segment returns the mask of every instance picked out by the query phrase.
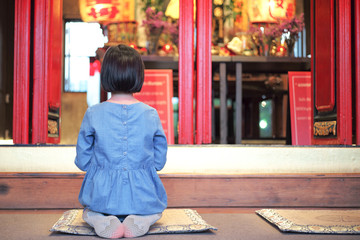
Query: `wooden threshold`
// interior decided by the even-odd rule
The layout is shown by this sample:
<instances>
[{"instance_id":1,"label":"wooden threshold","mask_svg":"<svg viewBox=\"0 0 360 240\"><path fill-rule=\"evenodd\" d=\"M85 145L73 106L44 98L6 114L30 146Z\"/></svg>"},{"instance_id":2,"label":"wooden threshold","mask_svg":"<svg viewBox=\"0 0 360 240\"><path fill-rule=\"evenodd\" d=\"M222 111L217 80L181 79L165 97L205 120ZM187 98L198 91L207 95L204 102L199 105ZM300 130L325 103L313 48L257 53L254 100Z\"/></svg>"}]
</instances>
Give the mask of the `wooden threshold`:
<instances>
[{"instance_id":1,"label":"wooden threshold","mask_svg":"<svg viewBox=\"0 0 360 240\"><path fill-rule=\"evenodd\" d=\"M264 208L268 207L327 208L353 208L360 207L360 173L338 174L320 174L247 174L242 175L172 174L161 174L160 176L167 192L168 198L168 207L189 208ZM81 208L77 198L84 177L83 173L18 173L0 173L0 209L62 209Z\"/></svg>"}]
</instances>

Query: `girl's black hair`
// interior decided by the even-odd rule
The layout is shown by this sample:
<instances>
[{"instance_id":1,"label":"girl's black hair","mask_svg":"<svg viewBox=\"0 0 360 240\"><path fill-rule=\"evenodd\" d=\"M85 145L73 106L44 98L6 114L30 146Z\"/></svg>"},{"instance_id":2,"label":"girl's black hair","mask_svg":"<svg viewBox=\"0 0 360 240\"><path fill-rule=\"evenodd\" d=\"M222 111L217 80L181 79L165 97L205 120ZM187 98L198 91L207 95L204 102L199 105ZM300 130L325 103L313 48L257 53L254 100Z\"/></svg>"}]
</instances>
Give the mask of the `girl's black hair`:
<instances>
[{"instance_id":1,"label":"girl's black hair","mask_svg":"<svg viewBox=\"0 0 360 240\"><path fill-rule=\"evenodd\" d=\"M108 92L112 92L133 93L140 92L144 81L144 64L140 55L136 50L128 46L120 44L120 45L110 47L106 52L103 61L101 69L101 84L104 90Z\"/></svg>"}]
</instances>

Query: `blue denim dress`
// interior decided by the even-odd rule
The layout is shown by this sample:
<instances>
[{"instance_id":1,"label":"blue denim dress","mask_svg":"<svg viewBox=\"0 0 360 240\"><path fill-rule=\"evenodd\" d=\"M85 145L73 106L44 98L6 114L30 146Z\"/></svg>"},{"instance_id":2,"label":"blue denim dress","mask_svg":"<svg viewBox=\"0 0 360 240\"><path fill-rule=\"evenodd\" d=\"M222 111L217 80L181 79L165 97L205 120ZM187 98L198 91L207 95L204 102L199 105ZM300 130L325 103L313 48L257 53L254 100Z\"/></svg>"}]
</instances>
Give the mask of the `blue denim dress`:
<instances>
[{"instance_id":1,"label":"blue denim dress","mask_svg":"<svg viewBox=\"0 0 360 240\"><path fill-rule=\"evenodd\" d=\"M146 215L160 213L167 207L167 197L165 189L157 173L166 164L167 143L158 114L155 109L141 102L127 105L108 102L104 102L88 108L82 122L77 142L75 163L78 168L86 172L78 199L82 205L93 211L114 215L124 215L133 214Z\"/></svg>"}]
</instances>

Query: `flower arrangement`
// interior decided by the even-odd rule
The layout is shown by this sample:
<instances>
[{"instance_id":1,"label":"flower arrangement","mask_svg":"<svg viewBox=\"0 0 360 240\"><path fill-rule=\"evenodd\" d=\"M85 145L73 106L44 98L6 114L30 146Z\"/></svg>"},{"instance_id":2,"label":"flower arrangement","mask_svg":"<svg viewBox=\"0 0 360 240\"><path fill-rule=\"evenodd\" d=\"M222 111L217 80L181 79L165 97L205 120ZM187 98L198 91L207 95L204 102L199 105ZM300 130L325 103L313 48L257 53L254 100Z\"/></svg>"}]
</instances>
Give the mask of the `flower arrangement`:
<instances>
[{"instance_id":1,"label":"flower arrangement","mask_svg":"<svg viewBox=\"0 0 360 240\"><path fill-rule=\"evenodd\" d=\"M296 41L299 37L299 32L303 31L304 27L304 17L302 13L299 17L295 16L290 19L286 19L273 24L269 24L264 27L256 27L251 25L248 32L249 33L254 44L258 49L258 54L263 56L265 52L264 48L264 44L267 44L269 52L271 49L271 45L273 45L275 40L280 37L283 36L287 45L288 54L292 57L294 45ZM259 50L259 49L263 48L263 51Z\"/></svg>"},{"instance_id":2,"label":"flower arrangement","mask_svg":"<svg viewBox=\"0 0 360 240\"><path fill-rule=\"evenodd\" d=\"M172 42L177 46L179 41L179 26L178 22L174 22L176 23L168 23L168 25L166 29L167 33L168 35L169 33Z\"/></svg>"},{"instance_id":3,"label":"flower arrangement","mask_svg":"<svg viewBox=\"0 0 360 240\"><path fill-rule=\"evenodd\" d=\"M165 12L170 1L171 0L141 0L142 4L142 9L144 12L150 7L156 11L157 12L161 11L164 12Z\"/></svg>"},{"instance_id":4,"label":"flower arrangement","mask_svg":"<svg viewBox=\"0 0 360 240\"><path fill-rule=\"evenodd\" d=\"M298 37L299 32L303 31L305 25L304 22L304 16L302 13L299 17L295 16L293 18L284 20L281 23L280 21L279 27L285 35L290 35L287 37L296 39L297 40L299 36Z\"/></svg>"},{"instance_id":5,"label":"flower arrangement","mask_svg":"<svg viewBox=\"0 0 360 240\"><path fill-rule=\"evenodd\" d=\"M282 36L283 32L283 29L276 24L271 24L273 25L268 25L268 26L264 28L264 36L266 39L267 40L275 39Z\"/></svg>"},{"instance_id":6,"label":"flower arrangement","mask_svg":"<svg viewBox=\"0 0 360 240\"><path fill-rule=\"evenodd\" d=\"M299 37L299 32L302 32L304 28L305 24L304 23L304 17L302 13L299 17L295 16L289 20L285 20L280 23L279 28L283 31L287 48L288 54L289 56L293 56L293 52L295 43Z\"/></svg>"},{"instance_id":7,"label":"flower arrangement","mask_svg":"<svg viewBox=\"0 0 360 240\"><path fill-rule=\"evenodd\" d=\"M154 34L160 34L167 25L166 18L165 20L164 15L162 11L158 11L158 12L154 9L150 7L148 7L145 12L146 16L145 15L145 20L143 20L142 25L143 27L144 25L146 34L148 37Z\"/></svg>"},{"instance_id":8,"label":"flower arrangement","mask_svg":"<svg viewBox=\"0 0 360 240\"><path fill-rule=\"evenodd\" d=\"M162 11L158 11L152 7L148 7L145 12L146 16L145 17L145 21L144 19L141 25L145 27L145 31L149 44L148 49L151 54L156 54L158 49L159 41L162 33L171 40L174 45L178 45L178 37L179 31L177 22L173 23L172 22L168 22ZM166 41L167 44L170 41Z\"/></svg>"},{"instance_id":9,"label":"flower arrangement","mask_svg":"<svg viewBox=\"0 0 360 240\"><path fill-rule=\"evenodd\" d=\"M254 25L250 25L249 31L248 31L250 35L251 40L255 47L259 56L264 54L265 49L264 48L264 34L262 30L262 28L253 26Z\"/></svg>"},{"instance_id":10,"label":"flower arrangement","mask_svg":"<svg viewBox=\"0 0 360 240\"><path fill-rule=\"evenodd\" d=\"M145 12L146 16L145 15L145 20L143 20L142 26L146 27L145 28L145 32L147 36L148 44L147 48L149 52L149 54L156 54L159 46L159 40L161 35L163 31L168 25L162 11L156 11L156 9L151 7L148 7Z\"/></svg>"},{"instance_id":11,"label":"flower arrangement","mask_svg":"<svg viewBox=\"0 0 360 240\"><path fill-rule=\"evenodd\" d=\"M283 33L282 28L279 28L278 24L272 24L265 27L264 32L264 40L266 44L266 53L268 53L264 55L271 56L272 56L276 55L277 47L277 42L280 40L278 40L282 35Z\"/></svg>"}]
</instances>

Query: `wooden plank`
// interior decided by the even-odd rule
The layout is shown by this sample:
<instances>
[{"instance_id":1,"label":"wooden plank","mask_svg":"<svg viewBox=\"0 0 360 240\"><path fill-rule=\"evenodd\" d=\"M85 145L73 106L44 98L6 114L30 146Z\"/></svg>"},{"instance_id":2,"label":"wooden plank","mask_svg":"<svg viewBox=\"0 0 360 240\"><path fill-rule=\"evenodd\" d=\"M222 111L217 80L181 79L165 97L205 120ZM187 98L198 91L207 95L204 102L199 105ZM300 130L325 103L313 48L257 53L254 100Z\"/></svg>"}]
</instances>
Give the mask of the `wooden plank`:
<instances>
[{"instance_id":1,"label":"wooden plank","mask_svg":"<svg viewBox=\"0 0 360 240\"><path fill-rule=\"evenodd\" d=\"M220 76L220 143L222 144L226 144L227 142L227 134L228 136L227 129L228 120L227 99L227 88L226 67L226 63L221 62L223 63L220 63L220 70L219 68Z\"/></svg>"},{"instance_id":2,"label":"wooden plank","mask_svg":"<svg viewBox=\"0 0 360 240\"><path fill-rule=\"evenodd\" d=\"M74 208L81 207L77 199L82 182L82 178L53 178L49 177L39 178L24 178L0 179L0 187L1 191L0 198L0 206L2 209L7 208L13 209L44 208Z\"/></svg>"},{"instance_id":3,"label":"wooden plank","mask_svg":"<svg viewBox=\"0 0 360 240\"><path fill-rule=\"evenodd\" d=\"M231 64L238 62L241 62L243 66L243 71L247 73L286 73L289 71L311 71L311 59L309 58L278 57L248 56L222 56L212 55L211 57L212 59L213 69L217 69L219 62L225 62ZM155 56L151 55L149 56L142 56L146 69L169 69L178 70L178 56Z\"/></svg>"},{"instance_id":4,"label":"wooden plank","mask_svg":"<svg viewBox=\"0 0 360 240\"><path fill-rule=\"evenodd\" d=\"M356 174L299 174L239 175L190 175L164 174L160 176L167 191L169 207L360 207L360 173ZM0 209L29 209L36 208L40 209L59 208L76 208L81 207L77 199L84 174L54 173L0 173Z\"/></svg>"},{"instance_id":5,"label":"wooden plank","mask_svg":"<svg viewBox=\"0 0 360 240\"><path fill-rule=\"evenodd\" d=\"M180 207L205 206L220 206L233 207L237 206L256 207L279 207L283 206L298 207L359 207L360 201L360 196L358 184L360 179L346 178L283 178L279 177L263 178L229 178L225 179L215 178L191 179L181 179L181 181L163 181L168 192L176 191L176 195L169 194L169 205L173 204Z\"/></svg>"},{"instance_id":6,"label":"wooden plank","mask_svg":"<svg viewBox=\"0 0 360 240\"><path fill-rule=\"evenodd\" d=\"M235 143L237 144L241 144L242 136L242 63L238 62L236 64L236 99L235 116L236 122L235 129Z\"/></svg>"}]
</instances>

